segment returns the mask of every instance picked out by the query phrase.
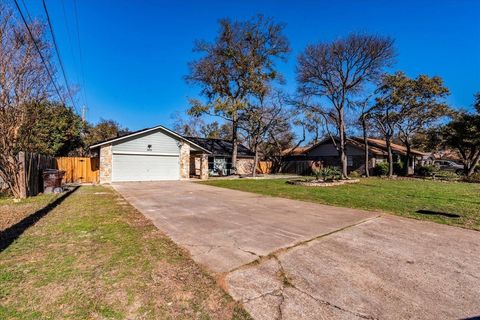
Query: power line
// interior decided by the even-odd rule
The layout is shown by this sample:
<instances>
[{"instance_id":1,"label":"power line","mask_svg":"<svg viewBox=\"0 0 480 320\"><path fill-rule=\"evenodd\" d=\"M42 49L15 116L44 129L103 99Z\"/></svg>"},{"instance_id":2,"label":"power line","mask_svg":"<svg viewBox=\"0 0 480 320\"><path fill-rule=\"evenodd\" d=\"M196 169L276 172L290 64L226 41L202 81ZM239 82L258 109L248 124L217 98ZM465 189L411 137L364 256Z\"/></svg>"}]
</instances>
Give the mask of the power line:
<instances>
[{"instance_id":1,"label":"power line","mask_svg":"<svg viewBox=\"0 0 480 320\"><path fill-rule=\"evenodd\" d=\"M75 66L76 79L77 83L82 85L81 94L83 98L83 103L88 105L87 101L85 85L85 81L82 70L80 70L80 63L79 58L75 52L75 47L73 43L73 39L74 35L73 35L71 27L69 23L69 19L65 5L65 1L61 1L62 7L63 18L64 20L67 33L70 50ZM75 33L75 35L77 34L79 33ZM77 49L81 49L80 47Z\"/></svg>"},{"instance_id":2,"label":"power line","mask_svg":"<svg viewBox=\"0 0 480 320\"><path fill-rule=\"evenodd\" d=\"M21 9L17 0L14 0L16 7L19 12L23 22L34 44L37 51L38 52L42 62L44 65L50 79L60 99L65 106L65 102L55 81L52 75L44 57L30 28Z\"/></svg>"},{"instance_id":3,"label":"power line","mask_svg":"<svg viewBox=\"0 0 480 320\"><path fill-rule=\"evenodd\" d=\"M65 83L67 90L67 92L74 107L78 114L78 110L75 102L72 95L68 79L65 70L64 66L56 40L55 34L53 28L49 14L46 4L45 0L42 0L44 10L46 14L47 20L52 37L53 42L57 57L58 58L61 69Z\"/></svg>"},{"instance_id":4,"label":"power line","mask_svg":"<svg viewBox=\"0 0 480 320\"><path fill-rule=\"evenodd\" d=\"M25 10L27 14L27 16L31 23L33 21L31 17L27 6L26 5L25 1L23 0L22 1L22 3Z\"/></svg>"},{"instance_id":5,"label":"power line","mask_svg":"<svg viewBox=\"0 0 480 320\"><path fill-rule=\"evenodd\" d=\"M77 4L76 0L73 0L74 9L76 26L77 35L77 39L79 54L79 60L80 64L82 81L84 98L86 103L88 107L89 105L87 97L85 81L85 76L83 59L82 48L80 38L80 32L78 14Z\"/></svg>"}]
</instances>

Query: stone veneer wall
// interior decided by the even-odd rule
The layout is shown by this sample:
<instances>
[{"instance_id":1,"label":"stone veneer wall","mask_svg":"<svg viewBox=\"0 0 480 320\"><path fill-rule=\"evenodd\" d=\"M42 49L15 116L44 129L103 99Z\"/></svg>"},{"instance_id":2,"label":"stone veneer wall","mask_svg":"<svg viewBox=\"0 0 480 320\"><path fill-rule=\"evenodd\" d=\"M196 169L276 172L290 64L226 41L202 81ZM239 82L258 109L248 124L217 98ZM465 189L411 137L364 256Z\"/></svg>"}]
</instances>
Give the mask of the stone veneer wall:
<instances>
[{"instance_id":1,"label":"stone veneer wall","mask_svg":"<svg viewBox=\"0 0 480 320\"><path fill-rule=\"evenodd\" d=\"M200 179L203 180L207 180L209 176L208 167L208 156L207 154L203 154L201 155L200 164Z\"/></svg>"},{"instance_id":2,"label":"stone veneer wall","mask_svg":"<svg viewBox=\"0 0 480 320\"><path fill-rule=\"evenodd\" d=\"M185 180L189 179L190 175L190 145L184 142L180 142L180 178L181 180Z\"/></svg>"},{"instance_id":3,"label":"stone veneer wall","mask_svg":"<svg viewBox=\"0 0 480 320\"><path fill-rule=\"evenodd\" d=\"M237 174L243 175L252 174L253 172L254 163L254 159L252 158L240 158L238 159L237 160L236 168L237 170Z\"/></svg>"},{"instance_id":4,"label":"stone veneer wall","mask_svg":"<svg viewBox=\"0 0 480 320\"><path fill-rule=\"evenodd\" d=\"M113 162L112 153L112 146L111 144L109 145L101 146L100 149L100 169L99 167L100 173L100 184L107 184L111 183L112 169L112 160Z\"/></svg>"}]
</instances>

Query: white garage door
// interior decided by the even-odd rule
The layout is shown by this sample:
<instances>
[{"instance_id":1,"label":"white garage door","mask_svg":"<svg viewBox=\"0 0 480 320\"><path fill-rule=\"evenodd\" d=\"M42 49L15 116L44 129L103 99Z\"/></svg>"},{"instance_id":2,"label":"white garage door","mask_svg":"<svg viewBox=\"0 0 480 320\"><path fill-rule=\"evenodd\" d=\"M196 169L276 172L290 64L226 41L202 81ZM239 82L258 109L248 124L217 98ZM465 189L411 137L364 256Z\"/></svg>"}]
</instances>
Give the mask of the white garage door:
<instances>
[{"instance_id":1,"label":"white garage door","mask_svg":"<svg viewBox=\"0 0 480 320\"><path fill-rule=\"evenodd\" d=\"M116 182L125 181L147 181L170 180L178 180L180 171L179 166L179 156L147 155L118 154L113 154L112 175L112 181Z\"/></svg>"}]
</instances>

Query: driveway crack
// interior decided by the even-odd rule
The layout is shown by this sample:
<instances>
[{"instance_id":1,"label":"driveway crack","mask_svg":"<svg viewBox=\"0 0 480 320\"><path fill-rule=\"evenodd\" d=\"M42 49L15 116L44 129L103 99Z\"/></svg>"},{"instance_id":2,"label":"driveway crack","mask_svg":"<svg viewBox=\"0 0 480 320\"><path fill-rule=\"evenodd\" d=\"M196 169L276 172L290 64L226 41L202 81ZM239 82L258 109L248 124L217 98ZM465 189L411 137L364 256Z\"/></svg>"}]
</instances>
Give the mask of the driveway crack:
<instances>
[{"instance_id":1,"label":"driveway crack","mask_svg":"<svg viewBox=\"0 0 480 320\"><path fill-rule=\"evenodd\" d=\"M378 319L372 316L357 312L349 310L325 300L319 298L295 286L291 279L289 279L281 261L277 255L272 255L272 259L276 261L279 267L279 270L277 274L281 282L281 288L276 290L280 292L281 301L278 306L279 315L280 315L279 319L282 319L282 306L285 300L284 295L284 291L285 287L290 287L295 290L303 294L320 303L334 308L353 315L360 318L365 319L373 320Z\"/></svg>"},{"instance_id":2,"label":"driveway crack","mask_svg":"<svg viewBox=\"0 0 480 320\"><path fill-rule=\"evenodd\" d=\"M357 312L349 310L337 305L325 300L318 298L303 290L302 290L295 286L293 286L294 289L301 293L306 295L312 299L318 302L329 306L342 311L346 312L363 319L375 320L379 318L377 318L372 316Z\"/></svg>"},{"instance_id":3,"label":"driveway crack","mask_svg":"<svg viewBox=\"0 0 480 320\"><path fill-rule=\"evenodd\" d=\"M279 267L279 270L278 275L281 281L280 294L280 302L277 307L278 313L278 318L279 320L283 319L283 312L282 308L283 304L285 301L284 290L286 286L293 286L286 275L285 271L281 262L279 258L275 255L273 257L276 261Z\"/></svg>"},{"instance_id":4,"label":"driveway crack","mask_svg":"<svg viewBox=\"0 0 480 320\"><path fill-rule=\"evenodd\" d=\"M250 267L252 265L259 263L264 259L268 259L274 257L279 254L300 246L305 245L316 240L326 237L331 235L362 224L379 218L382 216L377 214L377 216L371 217L346 226L321 235L298 242L286 247L280 248L272 252L265 256L256 254L256 253L251 251L245 250L239 247L237 242L235 238L231 237L235 244L237 249L251 254L257 256L257 259L246 264L238 266L232 269L228 270L225 274L231 273L241 269Z\"/></svg>"}]
</instances>

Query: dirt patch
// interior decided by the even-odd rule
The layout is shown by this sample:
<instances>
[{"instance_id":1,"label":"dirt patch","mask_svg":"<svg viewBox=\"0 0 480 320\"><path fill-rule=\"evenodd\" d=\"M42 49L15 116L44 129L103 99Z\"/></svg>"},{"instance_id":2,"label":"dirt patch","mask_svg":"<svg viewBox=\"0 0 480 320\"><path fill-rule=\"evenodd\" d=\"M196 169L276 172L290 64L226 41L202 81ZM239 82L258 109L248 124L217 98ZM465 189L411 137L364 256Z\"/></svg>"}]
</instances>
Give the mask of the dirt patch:
<instances>
[{"instance_id":1,"label":"dirt patch","mask_svg":"<svg viewBox=\"0 0 480 320\"><path fill-rule=\"evenodd\" d=\"M0 204L0 231L2 231L21 221L21 220L25 218L44 207L50 202L56 198L56 195L43 195L16 202L9 198L1 199Z\"/></svg>"}]
</instances>

